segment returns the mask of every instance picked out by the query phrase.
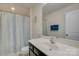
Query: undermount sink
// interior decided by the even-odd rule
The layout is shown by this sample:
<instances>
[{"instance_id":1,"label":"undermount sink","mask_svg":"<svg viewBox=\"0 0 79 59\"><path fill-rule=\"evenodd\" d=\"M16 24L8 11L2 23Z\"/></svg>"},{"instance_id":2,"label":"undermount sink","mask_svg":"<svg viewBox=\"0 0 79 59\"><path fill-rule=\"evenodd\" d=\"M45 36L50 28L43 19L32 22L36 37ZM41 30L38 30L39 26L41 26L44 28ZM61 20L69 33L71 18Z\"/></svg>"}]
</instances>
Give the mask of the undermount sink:
<instances>
[{"instance_id":1,"label":"undermount sink","mask_svg":"<svg viewBox=\"0 0 79 59\"><path fill-rule=\"evenodd\" d=\"M44 44L48 49L50 51L58 49L58 47L57 47L55 42L54 42L48 41L50 42L45 42Z\"/></svg>"}]
</instances>

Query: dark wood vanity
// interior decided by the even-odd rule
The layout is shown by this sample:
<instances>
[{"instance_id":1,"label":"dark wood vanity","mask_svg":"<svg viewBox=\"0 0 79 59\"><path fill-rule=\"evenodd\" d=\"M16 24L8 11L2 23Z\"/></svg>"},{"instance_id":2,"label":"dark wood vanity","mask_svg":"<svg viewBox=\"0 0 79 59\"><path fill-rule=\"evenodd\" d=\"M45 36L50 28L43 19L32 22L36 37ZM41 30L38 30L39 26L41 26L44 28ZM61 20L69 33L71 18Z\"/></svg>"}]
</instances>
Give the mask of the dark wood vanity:
<instances>
[{"instance_id":1,"label":"dark wood vanity","mask_svg":"<svg viewBox=\"0 0 79 59\"><path fill-rule=\"evenodd\" d=\"M36 47L31 43L29 41L29 56L46 56L46 54L45 54Z\"/></svg>"}]
</instances>

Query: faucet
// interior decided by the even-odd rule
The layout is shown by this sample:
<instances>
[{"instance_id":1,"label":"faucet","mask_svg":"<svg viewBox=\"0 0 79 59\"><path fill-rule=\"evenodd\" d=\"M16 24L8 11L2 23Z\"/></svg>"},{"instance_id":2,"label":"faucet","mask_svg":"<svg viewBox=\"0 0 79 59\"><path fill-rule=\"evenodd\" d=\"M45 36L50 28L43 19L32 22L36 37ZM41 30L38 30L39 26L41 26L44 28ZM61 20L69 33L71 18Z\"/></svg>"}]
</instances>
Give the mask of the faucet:
<instances>
[{"instance_id":1,"label":"faucet","mask_svg":"<svg viewBox=\"0 0 79 59\"><path fill-rule=\"evenodd\" d=\"M53 38L51 38L50 41L53 45L54 43Z\"/></svg>"},{"instance_id":2,"label":"faucet","mask_svg":"<svg viewBox=\"0 0 79 59\"><path fill-rule=\"evenodd\" d=\"M53 45L55 43L53 39L56 39L56 37L51 37L50 41Z\"/></svg>"}]
</instances>

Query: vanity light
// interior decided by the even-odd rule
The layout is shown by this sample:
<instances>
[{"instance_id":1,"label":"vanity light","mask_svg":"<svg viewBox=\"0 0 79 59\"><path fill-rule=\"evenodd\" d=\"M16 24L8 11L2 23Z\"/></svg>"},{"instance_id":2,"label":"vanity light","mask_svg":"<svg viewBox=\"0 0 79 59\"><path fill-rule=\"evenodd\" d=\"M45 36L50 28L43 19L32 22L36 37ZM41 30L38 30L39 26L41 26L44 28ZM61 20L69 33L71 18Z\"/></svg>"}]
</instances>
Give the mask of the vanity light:
<instances>
[{"instance_id":1,"label":"vanity light","mask_svg":"<svg viewBox=\"0 0 79 59\"><path fill-rule=\"evenodd\" d=\"M11 7L11 10L14 11L16 9L13 7Z\"/></svg>"}]
</instances>

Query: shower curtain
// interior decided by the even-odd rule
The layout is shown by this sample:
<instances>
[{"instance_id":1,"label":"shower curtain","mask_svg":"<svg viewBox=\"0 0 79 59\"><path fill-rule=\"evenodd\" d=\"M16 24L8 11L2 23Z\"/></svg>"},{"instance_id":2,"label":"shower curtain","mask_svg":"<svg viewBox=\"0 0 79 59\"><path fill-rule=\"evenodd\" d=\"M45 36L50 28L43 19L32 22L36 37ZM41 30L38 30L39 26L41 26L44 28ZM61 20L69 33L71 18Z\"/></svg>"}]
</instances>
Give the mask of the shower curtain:
<instances>
[{"instance_id":1,"label":"shower curtain","mask_svg":"<svg viewBox=\"0 0 79 59\"><path fill-rule=\"evenodd\" d=\"M22 48L28 45L29 35L29 17L25 16L17 15L12 13L4 12L0 12L0 55L10 55L17 52L21 50L21 48Z\"/></svg>"}]
</instances>

